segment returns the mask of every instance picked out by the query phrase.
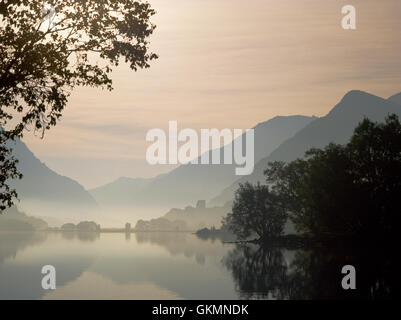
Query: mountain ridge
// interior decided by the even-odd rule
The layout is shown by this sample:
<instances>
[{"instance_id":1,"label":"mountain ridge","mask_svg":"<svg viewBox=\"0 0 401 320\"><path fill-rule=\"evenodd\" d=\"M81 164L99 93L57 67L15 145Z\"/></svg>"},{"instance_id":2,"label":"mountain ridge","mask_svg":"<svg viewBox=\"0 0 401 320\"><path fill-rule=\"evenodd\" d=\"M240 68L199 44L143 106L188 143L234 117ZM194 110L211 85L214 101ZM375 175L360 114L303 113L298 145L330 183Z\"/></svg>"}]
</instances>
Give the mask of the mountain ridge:
<instances>
[{"instance_id":1,"label":"mountain ridge","mask_svg":"<svg viewBox=\"0 0 401 320\"><path fill-rule=\"evenodd\" d=\"M71 209L71 207L84 209L98 207L97 203L91 195L86 191L84 187L74 180L58 173L52 170L35 155L26 145L22 140L9 143L13 150L13 155L18 161L17 167L23 175L22 180L14 180L10 181L11 187L15 188L21 201L16 203L30 214L43 214L43 212L51 212L53 217L58 217L53 213L54 209L62 211Z\"/></svg>"},{"instance_id":2,"label":"mountain ridge","mask_svg":"<svg viewBox=\"0 0 401 320\"><path fill-rule=\"evenodd\" d=\"M303 156L306 151L313 147L321 148L331 142L343 144L350 138L354 129L363 118L367 117L375 121L383 121L385 117L390 113L395 113L401 116L401 106L391 100L382 98L378 96L359 90L352 90L347 93L325 116L318 118L299 131L295 136L285 141L268 156L257 163L254 172L249 176L238 179L221 193L210 200L209 205L220 205L232 199L239 183L243 183L247 181L253 183L265 181L263 173L269 162L276 161L283 161L287 162Z\"/></svg>"},{"instance_id":3,"label":"mountain ridge","mask_svg":"<svg viewBox=\"0 0 401 320\"><path fill-rule=\"evenodd\" d=\"M387 99L389 100L396 103L401 104L401 93L400 93L393 95Z\"/></svg>"},{"instance_id":4,"label":"mountain ridge","mask_svg":"<svg viewBox=\"0 0 401 320\"><path fill-rule=\"evenodd\" d=\"M117 187L114 188L115 195L109 195L104 191L111 188L110 184L89 191L99 203L109 205L123 202L126 205L146 205L150 203L167 204L172 207L186 205L194 202L200 199L208 199L225 188L229 184L236 179L235 172L236 164L226 165L222 164L218 165L200 165L189 164L179 166L168 173L155 177L142 190L138 190L138 183L133 180L133 191L129 199L128 198L122 199L121 195L127 191ZM263 122L258 123L255 127L255 163L268 154L283 141L316 118L299 115L294 116L278 116ZM224 148L219 148L221 153Z\"/></svg>"}]
</instances>

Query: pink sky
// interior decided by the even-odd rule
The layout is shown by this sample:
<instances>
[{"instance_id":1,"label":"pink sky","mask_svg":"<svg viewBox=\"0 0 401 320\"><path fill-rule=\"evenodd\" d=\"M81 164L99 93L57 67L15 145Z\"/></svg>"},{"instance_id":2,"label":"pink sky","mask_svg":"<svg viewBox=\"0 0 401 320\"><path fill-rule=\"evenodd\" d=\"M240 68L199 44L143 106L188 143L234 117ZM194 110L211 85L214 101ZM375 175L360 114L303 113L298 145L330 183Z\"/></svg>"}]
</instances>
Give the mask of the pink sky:
<instances>
[{"instance_id":1,"label":"pink sky","mask_svg":"<svg viewBox=\"0 0 401 320\"><path fill-rule=\"evenodd\" d=\"M112 93L94 89L78 89L73 93L63 118L57 127L48 132L43 140L28 133L24 140L35 154L51 168L61 174L71 177L89 188L109 182L121 176L136 177L150 177L172 168L168 166L150 166L145 162L146 147L145 134L151 128L167 128L169 120L177 120L180 128L250 128L277 115L324 115L351 89L363 90L385 97L401 91L400 35L401 27L401 2L397 0L376 1L372 0L291 0L149 0L158 13L153 20L157 28L151 40L152 48L161 57L147 70L132 73L127 66L118 67L113 74L115 89ZM357 30L347 31L341 28L341 7L349 3L357 8Z\"/></svg>"}]
</instances>

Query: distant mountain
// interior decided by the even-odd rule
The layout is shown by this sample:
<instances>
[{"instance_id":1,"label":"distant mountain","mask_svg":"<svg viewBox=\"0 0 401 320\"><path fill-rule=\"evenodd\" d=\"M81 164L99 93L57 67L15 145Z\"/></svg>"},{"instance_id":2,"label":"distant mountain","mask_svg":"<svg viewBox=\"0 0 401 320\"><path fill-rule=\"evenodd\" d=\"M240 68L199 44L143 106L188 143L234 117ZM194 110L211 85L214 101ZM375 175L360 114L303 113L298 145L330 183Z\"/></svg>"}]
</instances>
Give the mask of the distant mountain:
<instances>
[{"instance_id":1,"label":"distant mountain","mask_svg":"<svg viewBox=\"0 0 401 320\"><path fill-rule=\"evenodd\" d=\"M401 94L395 95L387 100L365 92L359 91L351 91L345 95L343 99L325 116L314 120L301 130L295 135L284 142L268 156L259 161L255 167L254 171L251 175L238 179L227 188L219 195L210 201L210 205L216 205L223 204L232 199L235 191L238 187L238 183L243 183L247 181L254 183L258 181L263 182L266 180L263 173L270 161L291 161L304 156L305 151L313 147L321 148L332 142L343 144L347 142L351 136L355 127L365 117L375 121L383 121L388 114L395 113L401 116L401 104L395 103L401 101Z\"/></svg>"},{"instance_id":2,"label":"distant mountain","mask_svg":"<svg viewBox=\"0 0 401 320\"><path fill-rule=\"evenodd\" d=\"M119 204L124 205L157 205L180 206L193 202L201 198L205 199L209 199L220 192L228 185L235 181L238 177L235 173L236 164L206 165L199 165L187 164L178 167L167 174L161 175L151 180L143 179L135 179L121 178L116 181L104 186L89 191L99 203L113 205ZM255 128L255 163L269 154L284 141L292 136L315 119L314 117L298 116L290 116L286 117L276 117L268 121L258 124ZM220 153L223 154L223 148L220 148ZM236 138L243 139L243 136Z\"/></svg>"},{"instance_id":3,"label":"distant mountain","mask_svg":"<svg viewBox=\"0 0 401 320\"><path fill-rule=\"evenodd\" d=\"M396 103L401 104L401 93L397 93L399 94L396 94L392 96L387 100L389 100Z\"/></svg>"},{"instance_id":4,"label":"distant mountain","mask_svg":"<svg viewBox=\"0 0 401 320\"><path fill-rule=\"evenodd\" d=\"M132 200L138 192L142 192L152 181L152 179L133 178L121 177L115 181L100 187L90 190L91 195L94 197L99 204L116 204L123 205L132 204Z\"/></svg>"},{"instance_id":5,"label":"distant mountain","mask_svg":"<svg viewBox=\"0 0 401 320\"><path fill-rule=\"evenodd\" d=\"M20 206L31 215L43 215L51 213L51 216L58 217L58 212L79 209L85 210L91 208L95 208L97 204L93 197L77 182L67 177L58 174L50 169L33 154L22 141L19 140L12 144L14 156L19 160L18 167L23 175L22 180L15 180L10 183L17 191L20 201L17 205Z\"/></svg>"},{"instance_id":6,"label":"distant mountain","mask_svg":"<svg viewBox=\"0 0 401 320\"><path fill-rule=\"evenodd\" d=\"M43 220L38 218L27 216L24 212L19 211L15 206L5 210L1 216L0 214L0 230L7 231L28 231L43 230L48 227L47 223Z\"/></svg>"}]
</instances>

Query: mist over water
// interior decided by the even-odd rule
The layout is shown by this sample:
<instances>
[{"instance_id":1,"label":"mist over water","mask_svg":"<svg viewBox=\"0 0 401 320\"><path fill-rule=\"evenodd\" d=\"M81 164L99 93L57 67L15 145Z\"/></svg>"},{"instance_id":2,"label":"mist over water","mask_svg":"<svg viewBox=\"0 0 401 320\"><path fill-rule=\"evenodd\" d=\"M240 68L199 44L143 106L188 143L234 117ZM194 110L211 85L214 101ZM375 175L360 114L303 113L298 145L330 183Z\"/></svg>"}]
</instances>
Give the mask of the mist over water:
<instances>
[{"instance_id":1,"label":"mist over water","mask_svg":"<svg viewBox=\"0 0 401 320\"><path fill-rule=\"evenodd\" d=\"M50 227L59 227L65 223L78 223L82 221L94 221L102 226L102 228L123 228L127 222L134 226L139 219L151 219L163 216L170 208L167 206L119 206L115 205L111 206L101 206L86 209L81 207L76 207L72 204L63 208L58 205L53 206L50 204L45 207L43 205L40 201L24 201L24 205L18 206L22 211L29 212L33 216L44 219Z\"/></svg>"}]
</instances>

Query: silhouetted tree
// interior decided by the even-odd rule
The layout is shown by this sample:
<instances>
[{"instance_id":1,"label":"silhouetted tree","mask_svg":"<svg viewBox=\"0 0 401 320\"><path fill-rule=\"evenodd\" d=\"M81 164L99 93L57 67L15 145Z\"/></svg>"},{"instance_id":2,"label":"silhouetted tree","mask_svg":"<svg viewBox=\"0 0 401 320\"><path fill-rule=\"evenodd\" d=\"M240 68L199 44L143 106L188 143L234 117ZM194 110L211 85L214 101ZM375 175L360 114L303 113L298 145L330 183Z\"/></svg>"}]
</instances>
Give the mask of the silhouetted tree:
<instances>
[{"instance_id":1,"label":"silhouetted tree","mask_svg":"<svg viewBox=\"0 0 401 320\"><path fill-rule=\"evenodd\" d=\"M150 60L157 58L156 54L149 52L148 45L148 38L156 27L149 20L155 12L147 2L124 0L51 0L46 7L42 1L10 0L0 2L0 125L4 130L4 139L0 140L1 154L4 158L9 154L10 148L6 142L16 137L22 137L24 130L27 126L41 131L42 137L46 129L54 126L61 116L72 89L78 86L88 86L112 89L112 81L110 77L113 67L118 65L122 58L128 63L131 69L148 68ZM3 205L10 205L16 191L9 190L5 180L15 177L15 161L10 158L0 161L2 178L1 190Z\"/></svg>"},{"instance_id":2,"label":"silhouetted tree","mask_svg":"<svg viewBox=\"0 0 401 320\"><path fill-rule=\"evenodd\" d=\"M13 204L13 200L17 195L16 190L10 187L7 182L8 179L21 179L22 175L18 171L17 166L18 160L12 156L12 148L10 148L6 145L8 138L4 135L4 131L0 128L0 171L1 169L0 178L0 213L8 207L11 207Z\"/></svg>"},{"instance_id":3,"label":"silhouetted tree","mask_svg":"<svg viewBox=\"0 0 401 320\"><path fill-rule=\"evenodd\" d=\"M349 173L353 179L360 206L364 210L358 218L357 222L366 234L374 234L379 231L384 235L394 235L398 232L401 220L401 124L397 115L391 115L386 118L385 123L374 123L366 119L355 129L355 132L347 146L349 157L353 165Z\"/></svg>"},{"instance_id":4,"label":"silhouetted tree","mask_svg":"<svg viewBox=\"0 0 401 320\"><path fill-rule=\"evenodd\" d=\"M289 213L298 232L309 232L316 234L343 232L345 228L349 228L347 221L356 209L354 199L352 177L346 174L352 166L343 147L339 145L329 144L324 150L312 149L306 152L306 159L298 159L288 164L280 162L272 163L266 173L269 183L273 183L272 191L278 196Z\"/></svg>"},{"instance_id":5,"label":"silhouetted tree","mask_svg":"<svg viewBox=\"0 0 401 320\"><path fill-rule=\"evenodd\" d=\"M396 115L387 116L385 123L374 123L367 119L363 120L356 129L349 143L344 146L332 144L323 149L313 149L307 152L304 159L299 159L287 164L280 162L270 163L266 173L268 183L272 184L272 191L280 200L299 231L309 232L319 236L327 233L354 236L363 236L369 238L396 236L396 231L400 223L401 204L399 200L401 196L401 125Z\"/></svg>"},{"instance_id":6,"label":"silhouetted tree","mask_svg":"<svg viewBox=\"0 0 401 320\"><path fill-rule=\"evenodd\" d=\"M240 238L245 239L254 234L256 234L262 240L280 236L283 232L285 223L287 219L287 215L274 194L270 193L267 186L258 184L254 185L248 183L240 184L239 188L236 192L232 210L223 220L223 224L236 235Z\"/></svg>"}]
</instances>

